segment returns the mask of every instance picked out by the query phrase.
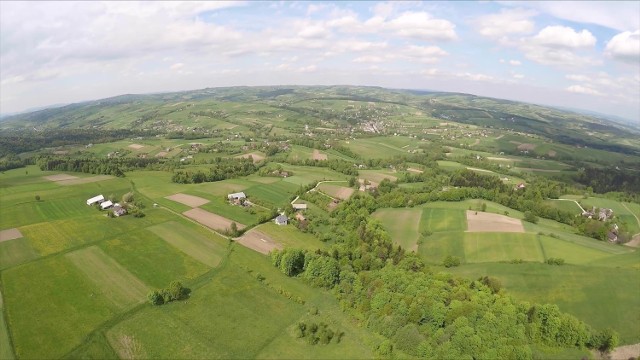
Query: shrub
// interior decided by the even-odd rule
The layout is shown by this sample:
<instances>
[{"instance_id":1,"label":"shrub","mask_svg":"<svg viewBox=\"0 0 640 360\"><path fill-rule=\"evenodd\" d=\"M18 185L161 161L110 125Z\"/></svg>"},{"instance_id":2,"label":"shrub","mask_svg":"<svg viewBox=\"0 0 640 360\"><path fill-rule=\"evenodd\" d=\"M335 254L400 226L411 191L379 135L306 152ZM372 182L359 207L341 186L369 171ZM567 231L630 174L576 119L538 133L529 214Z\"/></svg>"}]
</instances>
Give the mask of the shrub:
<instances>
[{"instance_id":1,"label":"shrub","mask_svg":"<svg viewBox=\"0 0 640 360\"><path fill-rule=\"evenodd\" d=\"M548 258L546 261L547 264L552 265L564 265L565 261L564 259L560 258Z\"/></svg>"},{"instance_id":2,"label":"shrub","mask_svg":"<svg viewBox=\"0 0 640 360\"><path fill-rule=\"evenodd\" d=\"M452 267L456 267L460 265L461 261L460 258L456 256L449 255L444 259L443 264L444 266L448 268Z\"/></svg>"}]
</instances>

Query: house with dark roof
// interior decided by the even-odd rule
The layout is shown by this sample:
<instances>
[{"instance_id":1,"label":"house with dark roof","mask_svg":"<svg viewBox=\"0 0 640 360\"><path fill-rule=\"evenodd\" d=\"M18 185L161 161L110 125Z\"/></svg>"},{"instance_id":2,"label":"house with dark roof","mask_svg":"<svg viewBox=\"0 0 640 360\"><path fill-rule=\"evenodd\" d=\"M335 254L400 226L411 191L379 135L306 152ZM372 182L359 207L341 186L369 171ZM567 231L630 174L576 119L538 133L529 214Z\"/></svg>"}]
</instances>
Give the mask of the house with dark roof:
<instances>
[{"instance_id":1,"label":"house with dark roof","mask_svg":"<svg viewBox=\"0 0 640 360\"><path fill-rule=\"evenodd\" d=\"M275 223L278 225L287 225L288 223L288 218L285 214L281 214L275 218Z\"/></svg>"}]
</instances>

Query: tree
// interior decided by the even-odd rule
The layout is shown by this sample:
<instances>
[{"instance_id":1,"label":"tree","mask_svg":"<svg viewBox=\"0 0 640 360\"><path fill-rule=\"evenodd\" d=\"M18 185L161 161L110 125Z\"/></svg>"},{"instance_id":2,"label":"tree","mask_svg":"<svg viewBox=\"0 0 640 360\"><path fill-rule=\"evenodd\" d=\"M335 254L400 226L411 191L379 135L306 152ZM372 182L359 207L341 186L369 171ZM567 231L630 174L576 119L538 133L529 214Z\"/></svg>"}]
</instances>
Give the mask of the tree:
<instances>
[{"instance_id":1,"label":"tree","mask_svg":"<svg viewBox=\"0 0 640 360\"><path fill-rule=\"evenodd\" d=\"M288 276L295 276L302 272L304 265L305 256L303 251L299 249L285 249L282 253L280 264L280 268L282 272Z\"/></svg>"},{"instance_id":2,"label":"tree","mask_svg":"<svg viewBox=\"0 0 640 360\"><path fill-rule=\"evenodd\" d=\"M40 195L35 195L35 199L36 201L40 201L41 199Z\"/></svg>"},{"instance_id":3,"label":"tree","mask_svg":"<svg viewBox=\"0 0 640 360\"><path fill-rule=\"evenodd\" d=\"M449 255L444 259L443 264L444 266L448 268L451 267L455 267L459 266L461 262L460 258L456 256Z\"/></svg>"},{"instance_id":4,"label":"tree","mask_svg":"<svg viewBox=\"0 0 640 360\"><path fill-rule=\"evenodd\" d=\"M330 288L334 286L337 282L340 274L340 269L338 261L332 257L324 256L320 256L314 258L309 261L305 268L304 276L314 286Z\"/></svg>"},{"instance_id":5,"label":"tree","mask_svg":"<svg viewBox=\"0 0 640 360\"><path fill-rule=\"evenodd\" d=\"M125 203L129 203L133 201L134 200L134 196L133 192L126 192L122 197L122 202Z\"/></svg>"},{"instance_id":6,"label":"tree","mask_svg":"<svg viewBox=\"0 0 640 360\"><path fill-rule=\"evenodd\" d=\"M524 214L524 220L535 224L538 222L538 218L533 212L529 211L525 211Z\"/></svg>"},{"instance_id":7,"label":"tree","mask_svg":"<svg viewBox=\"0 0 640 360\"><path fill-rule=\"evenodd\" d=\"M147 297L151 304L154 305L160 305L164 304L164 299L162 295L159 290L155 290L151 292L150 292Z\"/></svg>"},{"instance_id":8,"label":"tree","mask_svg":"<svg viewBox=\"0 0 640 360\"><path fill-rule=\"evenodd\" d=\"M232 222L230 226L230 231L232 236L234 236L234 237L238 235L238 231L237 224L234 222Z\"/></svg>"}]
</instances>

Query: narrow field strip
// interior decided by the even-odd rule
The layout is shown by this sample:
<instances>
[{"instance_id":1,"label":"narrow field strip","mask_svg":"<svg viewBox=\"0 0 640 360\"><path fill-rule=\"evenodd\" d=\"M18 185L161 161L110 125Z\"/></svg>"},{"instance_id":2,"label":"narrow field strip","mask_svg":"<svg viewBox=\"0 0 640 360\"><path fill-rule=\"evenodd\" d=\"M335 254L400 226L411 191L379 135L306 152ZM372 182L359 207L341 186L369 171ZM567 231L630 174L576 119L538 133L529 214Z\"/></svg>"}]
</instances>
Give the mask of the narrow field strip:
<instances>
[{"instance_id":1,"label":"narrow field strip","mask_svg":"<svg viewBox=\"0 0 640 360\"><path fill-rule=\"evenodd\" d=\"M0 359L6 359L11 360L16 358L13 353L9 335L8 327L4 318L4 312L2 294L0 291Z\"/></svg>"},{"instance_id":2,"label":"narrow field strip","mask_svg":"<svg viewBox=\"0 0 640 360\"><path fill-rule=\"evenodd\" d=\"M182 193L178 193L173 195L164 197L167 199L192 207L197 207L201 206L210 202L210 200L199 197Z\"/></svg>"},{"instance_id":3,"label":"narrow field strip","mask_svg":"<svg viewBox=\"0 0 640 360\"><path fill-rule=\"evenodd\" d=\"M203 210L199 208L195 208L182 213L183 215L196 221L212 229L220 231L225 231L231 228L231 224L234 222L226 218L210 212ZM246 225L236 222L235 222L238 229L243 229Z\"/></svg>"},{"instance_id":4,"label":"narrow field strip","mask_svg":"<svg viewBox=\"0 0 640 360\"><path fill-rule=\"evenodd\" d=\"M117 306L123 309L139 303L144 300L149 289L146 285L96 246L92 246L87 248L69 253L65 255L70 261L96 285L102 290L102 295L109 299Z\"/></svg>"},{"instance_id":5,"label":"narrow field strip","mask_svg":"<svg viewBox=\"0 0 640 360\"><path fill-rule=\"evenodd\" d=\"M57 181L56 183L63 186L68 186L73 185L84 184L102 181L107 180L115 178L114 177L110 175L98 175L96 176L88 177Z\"/></svg>"},{"instance_id":6,"label":"narrow field strip","mask_svg":"<svg viewBox=\"0 0 640 360\"><path fill-rule=\"evenodd\" d=\"M23 237L22 233L16 228L11 228L13 229L1 230L0 233L0 242L17 239Z\"/></svg>"},{"instance_id":7,"label":"narrow field strip","mask_svg":"<svg viewBox=\"0 0 640 360\"><path fill-rule=\"evenodd\" d=\"M172 221L165 223L152 226L147 229L181 251L198 261L213 268L219 265L227 250L221 245L201 234L177 222Z\"/></svg>"}]
</instances>

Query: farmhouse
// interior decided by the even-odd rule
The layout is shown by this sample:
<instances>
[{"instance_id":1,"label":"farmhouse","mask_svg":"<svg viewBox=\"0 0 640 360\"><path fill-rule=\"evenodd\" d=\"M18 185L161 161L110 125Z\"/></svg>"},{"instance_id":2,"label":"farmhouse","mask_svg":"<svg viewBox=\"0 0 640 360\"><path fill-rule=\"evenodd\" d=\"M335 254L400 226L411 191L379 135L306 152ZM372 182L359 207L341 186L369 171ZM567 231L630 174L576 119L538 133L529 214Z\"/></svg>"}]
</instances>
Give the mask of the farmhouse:
<instances>
[{"instance_id":1,"label":"farmhouse","mask_svg":"<svg viewBox=\"0 0 640 360\"><path fill-rule=\"evenodd\" d=\"M104 210L109 208L113 206L114 204L109 200L105 201L100 204L101 209Z\"/></svg>"},{"instance_id":2,"label":"farmhouse","mask_svg":"<svg viewBox=\"0 0 640 360\"><path fill-rule=\"evenodd\" d=\"M118 217L126 214L127 213L126 209L122 207L118 204L115 204L113 208L113 214Z\"/></svg>"},{"instance_id":3,"label":"farmhouse","mask_svg":"<svg viewBox=\"0 0 640 360\"><path fill-rule=\"evenodd\" d=\"M283 214L276 217L275 222L278 225L287 225L288 223L288 217L285 215Z\"/></svg>"},{"instance_id":4,"label":"farmhouse","mask_svg":"<svg viewBox=\"0 0 640 360\"><path fill-rule=\"evenodd\" d=\"M299 203L301 204L295 203L297 204L292 204L293 209L296 210L306 210L307 208L307 204L305 204Z\"/></svg>"},{"instance_id":5,"label":"farmhouse","mask_svg":"<svg viewBox=\"0 0 640 360\"><path fill-rule=\"evenodd\" d=\"M96 203L101 203L105 200L103 196L104 195L98 195L96 196L91 198L86 201L87 205L92 205Z\"/></svg>"},{"instance_id":6,"label":"farmhouse","mask_svg":"<svg viewBox=\"0 0 640 360\"><path fill-rule=\"evenodd\" d=\"M234 193L228 194L228 199L234 201L238 201L244 199L246 199L246 196L244 192L237 192L239 193Z\"/></svg>"}]
</instances>

